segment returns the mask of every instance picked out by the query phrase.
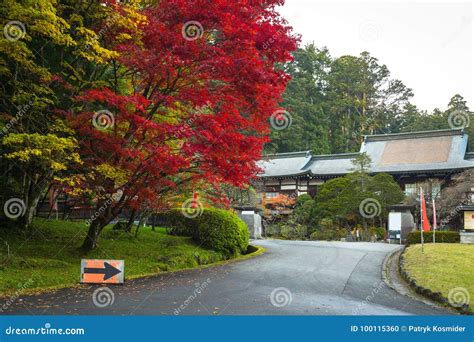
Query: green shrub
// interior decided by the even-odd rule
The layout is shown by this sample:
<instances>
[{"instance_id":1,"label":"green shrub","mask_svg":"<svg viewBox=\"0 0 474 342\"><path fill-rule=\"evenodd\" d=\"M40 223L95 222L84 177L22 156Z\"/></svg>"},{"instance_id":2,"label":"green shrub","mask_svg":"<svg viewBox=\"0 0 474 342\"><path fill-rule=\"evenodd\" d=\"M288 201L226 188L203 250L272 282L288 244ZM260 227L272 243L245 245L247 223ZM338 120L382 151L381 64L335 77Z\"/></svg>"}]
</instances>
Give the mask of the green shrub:
<instances>
[{"instance_id":1,"label":"green shrub","mask_svg":"<svg viewBox=\"0 0 474 342\"><path fill-rule=\"evenodd\" d=\"M456 243L460 241L460 237L459 232L453 231L436 231L436 243ZM420 230L415 232L408 233L407 240L408 244L414 244L421 243L421 234ZM433 242L433 232L432 231L428 232L423 232L424 242Z\"/></svg>"},{"instance_id":2,"label":"green shrub","mask_svg":"<svg viewBox=\"0 0 474 342\"><path fill-rule=\"evenodd\" d=\"M384 239L386 233L386 229L382 227L370 227L369 230L371 236L376 236L377 240L381 240Z\"/></svg>"},{"instance_id":3,"label":"green shrub","mask_svg":"<svg viewBox=\"0 0 474 342\"><path fill-rule=\"evenodd\" d=\"M311 221L314 217L314 209L316 205L315 201L311 199L309 199L297 207L294 211L292 216L296 222L303 224L307 224L311 222Z\"/></svg>"},{"instance_id":4,"label":"green shrub","mask_svg":"<svg viewBox=\"0 0 474 342\"><path fill-rule=\"evenodd\" d=\"M291 222L285 223L287 224L282 225L280 235L283 238L293 240L300 239L305 239L307 236L307 227L303 225L297 223Z\"/></svg>"},{"instance_id":5,"label":"green shrub","mask_svg":"<svg viewBox=\"0 0 474 342\"><path fill-rule=\"evenodd\" d=\"M249 240L249 232L246 224L235 214L229 211L220 209L209 208L203 210L202 214L193 220L197 221L197 233L192 237L204 247L223 253L229 256L246 253Z\"/></svg>"},{"instance_id":6,"label":"green shrub","mask_svg":"<svg viewBox=\"0 0 474 342\"><path fill-rule=\"evenodd\" d=\"M338 228L340 229L329 229L317 230L312 233L311 232L310 239L313 240L325 240L329 241L331 240L335 240L339 241L341 238L345 238L347 235L347 230L342 228Z\"/></svg>"},{"instance_id":7,"label":"green shrub","mask_svg":"<svg viewBox=\"0 0 474 342\"><path fill-rule=\"evenodd\" d=\"M299 195L296 200L296 206L299 206L310 200L312 200L311 196L307 194L301 194L303 195Z\"/></svg>"},{"instance_id":8,"label":"green shrub","mask_svg":"<svg viewBox=\"0 0 474 342\"><path fill-rule=\"evenodd\" d=\"M322 229L322 230L326 230L330 231L338 229L337 228L337 227L332 219L328 218L325 218L320 221L320 225Z\"/></svg>"},{"instance_id":9,"label":"green shrub","mask_svg":"<svg viewBox=\"0 0 474 342\"><path fill-rule=\"evenodd\" d=\"M346 238L348 234L348 231L347 230L343 228L340 228L336 230L336 234L335 234L337 239L339 240L343 238Z\"/></svg>"},{"instance_id":10,"label":"green shrub","mask_svg":"<svg viewBox=\"0 0 474 342\"><path fill-rule=\"evenodd\" d=\"M281 225L277 223L272 223L267 226L266 225L265 232L266 236L271 237L279 237L281 234Z\"/></svg>"},{"instance_id":11,"label":"green shrub","mask_svg":"<svg viewBox=\"0 0 474 342\"><path fill-rule=\"evenodd\" d=\"M332 231L328 230L316 230L310 235L310 239L313 240L328 240L326 241L332 240L334 235Z\"/></svg>"},{"instance_id":12,"label":"green shrub","mask_svg":"<svg viewBox=\"0 0 474 342\"><path fill-rule=\"evenodd\" d=\"M211 208L205 208L200 215L194 218L189 218L183 215L181 209L174 209L158 215L157 220L158 224L166 227L169 235L188 236L192 237L200 246L220 252L228 256L233 256L242 253L246 253L249 240L249 232L246 224L235 214L226 210Z\"/></svg>"}]
</instances>

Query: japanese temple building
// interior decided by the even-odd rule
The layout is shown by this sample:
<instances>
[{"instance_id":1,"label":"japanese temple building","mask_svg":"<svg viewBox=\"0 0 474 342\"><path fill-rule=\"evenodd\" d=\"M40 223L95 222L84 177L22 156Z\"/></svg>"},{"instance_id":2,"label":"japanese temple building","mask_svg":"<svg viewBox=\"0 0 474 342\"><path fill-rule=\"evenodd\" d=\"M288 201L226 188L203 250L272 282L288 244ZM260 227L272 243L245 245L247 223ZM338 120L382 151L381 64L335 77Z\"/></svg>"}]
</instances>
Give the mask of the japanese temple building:
<instances>
[{"instance_id":1,"label":"japanese temple building","mask_svg":"<svg viewBox=\"0 0 474 342\"><path fill-rule=\"evenodd\" d=\"M266 156L258 164L264 171L259 175L264 185L263 191L265 198L270 199L282 193L288 195L299 195L307 193L313 197L317 196L318 186L330 179L343 176L353 171L354 167L352 160L360 154L365 152L372 160L370 174L387 173L393 176L407 195L414 194L418 191L420 184L429 184L432 195L437 196L444 181L449 181L452 175L474 167L474 153L467 152L468 135L461 129L444 130L365 136L359 152L353 153L326 155L314 155L309 151L281 153Z\"/></svg>"}]
</instances>

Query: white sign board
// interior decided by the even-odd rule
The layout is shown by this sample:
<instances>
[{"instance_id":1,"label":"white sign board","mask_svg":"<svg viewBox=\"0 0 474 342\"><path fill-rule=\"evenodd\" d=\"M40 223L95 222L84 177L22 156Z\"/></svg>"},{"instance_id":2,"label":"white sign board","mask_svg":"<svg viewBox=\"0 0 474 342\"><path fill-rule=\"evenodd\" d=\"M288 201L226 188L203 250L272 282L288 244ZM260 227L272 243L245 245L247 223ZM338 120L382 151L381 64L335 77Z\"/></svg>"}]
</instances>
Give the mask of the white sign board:
<instances>
[{"instance_id":1,"label":"white sign board","mask_svg":"<svg viewBox=\"0 0 474 342\"><path fill-rule=\"evenodd\" d=\"M390 212L389 215L389 231L401 231L402 219L402 213Z\"/></svg>"}]
</instances>

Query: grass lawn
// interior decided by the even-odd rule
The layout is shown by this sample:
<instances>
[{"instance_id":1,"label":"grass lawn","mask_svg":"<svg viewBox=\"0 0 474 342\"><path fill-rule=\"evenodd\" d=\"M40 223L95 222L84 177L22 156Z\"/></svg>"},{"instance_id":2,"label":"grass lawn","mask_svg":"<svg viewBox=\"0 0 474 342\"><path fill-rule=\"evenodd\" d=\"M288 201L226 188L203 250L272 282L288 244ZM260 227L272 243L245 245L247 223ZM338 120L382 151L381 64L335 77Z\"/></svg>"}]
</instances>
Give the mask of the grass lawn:
<instances>
[{"instance_id":1,"label":"grass lawn","mask_svg":"<svg viewBox=\"0 0 474 342\"><path fill-rule=\"evenodd\" d=\"M404 255L405 261L405 269L416 280L418 284L435 292L441 292L446 299L451 289L458 288L464 288L468 291L470 298L470 309L474 311L474 245L441 243L436 244L430 243L425 245L423 255L421 252L421 244L411 246L406 250Z\"/></svg>"},{"instance_id":2,"label":"grass lawn","mask_svg":"<svg viewBox=\"0 0 474 342\"><path fill-rule=\"evenodd\" d=\"M56 288L78 284L80 277L80 258L125 259L125 275L127 279L167 271L171 271L195 267L220 261L225 259L222 254L201 248L189 238L171 236L167 235L164 228L158 228L154 231L147 227L141 229L137 238L122 231L113 231L110 225L105 228L100 238L98 248L85 255L78 249L85 237L87 226L81 222L77 222L35 219L34 224L33 234L29 236L24 234L12 234L12 229L0 228L0 296L16 294L37 292L41 289ZM10 249L10 258L7 257L7 242Z\"/></svg>"}]
</instances>

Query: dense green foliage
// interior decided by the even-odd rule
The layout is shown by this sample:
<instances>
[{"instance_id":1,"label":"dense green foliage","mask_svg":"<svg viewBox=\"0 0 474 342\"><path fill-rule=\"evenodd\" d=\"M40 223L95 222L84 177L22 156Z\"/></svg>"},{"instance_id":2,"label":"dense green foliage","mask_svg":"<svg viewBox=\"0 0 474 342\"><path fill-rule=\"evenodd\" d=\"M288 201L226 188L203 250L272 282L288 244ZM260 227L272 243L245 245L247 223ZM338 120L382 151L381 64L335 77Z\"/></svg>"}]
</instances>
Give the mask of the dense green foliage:
<instances>
[{"instance_id":1,"label":"dense green foliage","mask_svg":"<svg viewBox=\"0 0 474 342\"><path fill-rule=\"evenodd\" d=\"M392 176L385 174L379 174L372 176L362 173L351 173L344 177L333 179L323 184L320 189L317 201L316 209L320 216L332 218L338 224L349 229L355 225L361 223L369 222L383 226L388 215L388 210L389 206L399 203L404 199L404 194Z\"/></svg>"},{"instance_id":2,"label":"dense green foliage","mask_svg":"<svg viewBox=\"0 0 474 342\"><path fill-rule=\"evenodd\" d=\"M346 229L338 228L340 229L333 229L315 230L310 236L310 240L339 240L347 237L348 233Z\"/></svg>"},{"instance_id":3,"label":"dense green foliage","mask_svg":"<svg viewBox=\"0 0 474 342\"><path fill-rule=\"evenodd\" d=\"M387 66L382 64L366 51L357 56L344 56L333 58L327 48L318 49L313 43L294 52L294 62L286 66L286 71L293 76L283 96L284 104L291 115L292 123L287 129L272 131L271 142L266 145L267 152L288 152L306 150L311 150L316 154L355 152L359 150L363 135L393 133L465 127L471 137L469 145L474 146L474 125L468 125L473 116L461 95L454 95L445 110L435 109L431 114L418 108L410 102L414 93L399 80L393 79Z\"/></svg>"},{"instance_id":4,"label":"dense green foliage","mask_svg":"<svg viewBox=\"0 0 474 342\"><path fill-rule=\"evenodd\" d=\"M460 237L459 232L453 231L436 231L435 236L436 234L436 243L456 243L460 241ZM408 244L414 244L421 243L421 234L420 230L415 232L411 232L407 237ZM433 231L428 232L424 232L423 235L424 242L428 243L433 241Z\"/></svg>"},{"instance_id":5,"label":"dense green foliage","mask_svg":"<svg viewBox=\"0 0 474 342\"><path fill-rule=\"evenodd\" d=\"M350 234L355 238L355 229L359 229L359 236L364 240L379 240L384 238L386 229L377 227L384 227L390 206L401 202L405 197L404 193L391 175L381 173L371 177L367 172L371 162L370 158L362 153L354 162L354 171L346 176L329 180L319 187L315 200L307 195L298 196L293 213L287 218L274 219L266 230L266 235L288 239L337 240L346 237Z\"/></svg>"}]
</instances>

